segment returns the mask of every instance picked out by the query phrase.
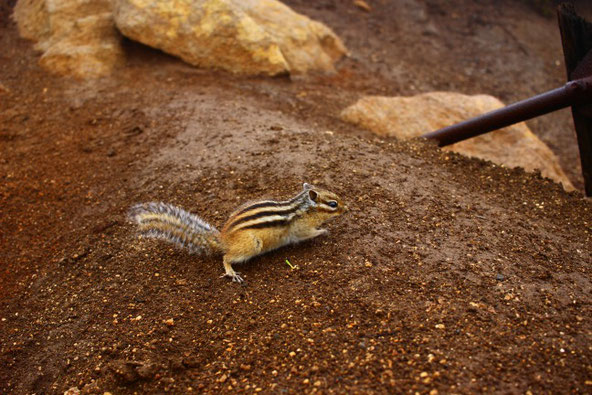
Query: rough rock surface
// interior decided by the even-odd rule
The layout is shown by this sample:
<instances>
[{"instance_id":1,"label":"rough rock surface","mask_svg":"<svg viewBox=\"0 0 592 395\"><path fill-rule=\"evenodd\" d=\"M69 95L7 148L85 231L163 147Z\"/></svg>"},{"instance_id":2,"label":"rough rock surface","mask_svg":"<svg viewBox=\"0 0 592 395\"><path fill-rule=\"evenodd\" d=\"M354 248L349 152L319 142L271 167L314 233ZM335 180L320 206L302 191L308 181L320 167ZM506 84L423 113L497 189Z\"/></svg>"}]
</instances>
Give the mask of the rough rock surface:
<instances>
[{"instance_id":1,"label":"rough rock surface","mask_svg":"<svg viewBox=\"0 0 592 395\"><path fill-rule=\"evenodd\" d=\"M478 95L472 96L451 92L432 92L410 97L387 97L371 96L362 98L358 102L342 111L341 115L342 119L360 126L382 136L392 136L403 139L409 139L505 106L498 98L487 95ZM444 148L467 156L480 158L509 167L521 167L528 171L540 170L542 175L562 184L566 190L574 190L573 186L563 171L555 154L522 122L500 130L473 138Z\"/></svg>"},{"instance_id":2,"label":"rough rock surface","mask_svg":"<svg viewBox=\"0 0 592 395\"><path fill-rule=\"evenodd\" d=\"M113 69L123 58L123 52L120 46L120 36L114 26L112 18L110 1L102 0L93 1L83 0L20 0L15 7L14 14L21 36L38 42L35 48L43 52L39 63L49 71L64 75L69 75L80 78L94 78L110 74Z\"/></svg>"},{"instance_id":3,"label":"rough rock surface","mask_svg":"<svg viewBox=\"0 0 592 395\"><path fill-rule=\"evenodd\" d=\"M46 4L46 0L19 0L15 6L13 16L17 23L20 36L31 40L46 40L50 35L49 19Z\"/></svg>"},{"instance_id":4,"label":"rough rock surface","mask_svg":"<svg viewBox=\"0 0 592 395\"><path fill-rule=\"evenodd\" d=\"M340 39L326 26L295 12L287 6L275 0L202 0L198 1L176 0L151 1L141 0L114 0L114 16L116 24L123 35L176 56L191 64L202 67L217 68L240 74L253 74L274 75L284 73L302 73L310 71L334 71L334 63L345 54L346 50Z\"/></svg>"}]
</instances>

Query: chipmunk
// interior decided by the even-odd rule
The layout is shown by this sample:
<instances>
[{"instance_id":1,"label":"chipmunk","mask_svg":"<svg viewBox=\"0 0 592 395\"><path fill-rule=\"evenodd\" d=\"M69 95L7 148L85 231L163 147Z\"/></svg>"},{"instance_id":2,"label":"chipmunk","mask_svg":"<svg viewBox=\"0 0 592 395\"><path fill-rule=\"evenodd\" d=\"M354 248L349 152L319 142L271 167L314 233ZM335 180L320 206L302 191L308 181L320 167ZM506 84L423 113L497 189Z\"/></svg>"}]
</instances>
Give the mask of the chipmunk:
<instances>
[{"instance_id":1,"label":"chipmunk","mask_svg":"<svg viewBox=\"0 0 592 395\"><path fill-rule=\"evenodd\" d=\"M221 232L197 216L175 206L164 203L146 203L133 206L129 213L131 220L138 224L142 236L166 240L194 252L206 254L223 254L223 262L225 273L220 277L229 277L233 282L244 283L243 277L233 269L232 264L244 262L254 257L286 245L310 239L326 233L326 229L318 228L326 221L345 212L347 208L335 193L304 183L302 191L288 201L263 200L246 203L234 211L224 225Z\"/></svg>"}]
</instances>

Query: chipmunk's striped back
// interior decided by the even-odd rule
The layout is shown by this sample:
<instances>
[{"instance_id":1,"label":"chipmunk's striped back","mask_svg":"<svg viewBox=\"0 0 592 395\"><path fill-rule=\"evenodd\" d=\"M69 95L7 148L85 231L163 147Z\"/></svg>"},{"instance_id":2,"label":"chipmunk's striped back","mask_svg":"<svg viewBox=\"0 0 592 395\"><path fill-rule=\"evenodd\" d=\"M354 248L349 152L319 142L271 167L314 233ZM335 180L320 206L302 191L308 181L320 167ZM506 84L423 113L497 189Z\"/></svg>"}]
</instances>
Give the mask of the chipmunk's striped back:
<instances>
[{"instance_id":1,"label":"chipmunk's striped back","mask_svg":"<svg viewBox=\"0 0 592 395\"><path fill-rule=\"evenodd\" d=\"M255 229L261 229L286 226L293 220L297 218L307 211L311 204L309 199L307 199L306 191L303 191L291 199L286 201L280 201L266 200L247 203L235 211L228 219L222 231L224 233L234 232L242 230Z\"/></svg>"}]
</instances>

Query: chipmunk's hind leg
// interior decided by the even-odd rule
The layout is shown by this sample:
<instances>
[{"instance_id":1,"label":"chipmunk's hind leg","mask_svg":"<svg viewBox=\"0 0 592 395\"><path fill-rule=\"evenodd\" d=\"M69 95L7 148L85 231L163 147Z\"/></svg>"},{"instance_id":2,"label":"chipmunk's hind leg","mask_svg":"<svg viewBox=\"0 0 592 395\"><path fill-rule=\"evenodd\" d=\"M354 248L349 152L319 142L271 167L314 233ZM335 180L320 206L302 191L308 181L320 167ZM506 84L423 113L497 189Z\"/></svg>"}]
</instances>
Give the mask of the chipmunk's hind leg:
<instances>
[{"instance_id":1,"label":"chipmunk's hind leg","mask_svg":"<svg viewBox=\"0 0 592 395\"><path fill-rule=\"evenodd\" d=\"M240 273L235 272L231 264L244 262L255 256L259 255L263 248L263 242L257 237L251 234L242 234L234 240L232 244L233 248L227 251L223 259L225 274L221 277L227 277L240 284L244 283L244 281L240 275Z\"/></svg>"}]
</instances>

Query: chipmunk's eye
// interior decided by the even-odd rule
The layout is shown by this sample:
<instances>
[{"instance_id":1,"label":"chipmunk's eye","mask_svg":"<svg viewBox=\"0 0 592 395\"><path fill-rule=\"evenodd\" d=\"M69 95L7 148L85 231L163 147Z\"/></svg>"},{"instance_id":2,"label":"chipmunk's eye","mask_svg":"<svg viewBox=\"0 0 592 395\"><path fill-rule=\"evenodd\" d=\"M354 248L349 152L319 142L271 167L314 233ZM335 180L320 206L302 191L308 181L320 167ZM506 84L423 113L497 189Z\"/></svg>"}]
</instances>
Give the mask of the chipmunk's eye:
<instances>
[{"instance_id":1,"label":"chipmunk's eye","mask_svg":"<svg viewBox=\"0 0 592 395\"><path fill-rule=\"evenodd\" d=\"M332 208L337 208L338 204L336 201L330 201L326 204Z\"/></svg>"}]
</instances>

